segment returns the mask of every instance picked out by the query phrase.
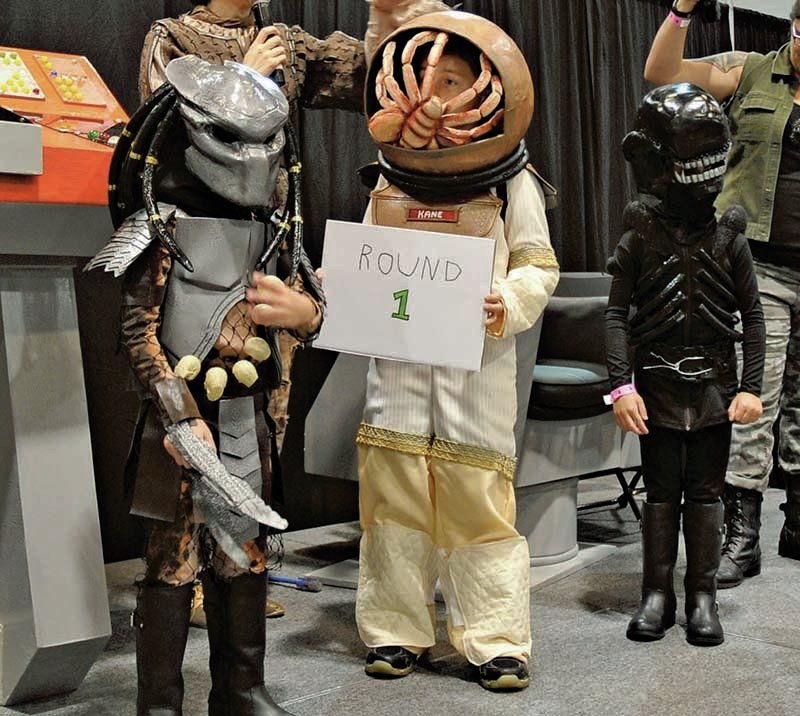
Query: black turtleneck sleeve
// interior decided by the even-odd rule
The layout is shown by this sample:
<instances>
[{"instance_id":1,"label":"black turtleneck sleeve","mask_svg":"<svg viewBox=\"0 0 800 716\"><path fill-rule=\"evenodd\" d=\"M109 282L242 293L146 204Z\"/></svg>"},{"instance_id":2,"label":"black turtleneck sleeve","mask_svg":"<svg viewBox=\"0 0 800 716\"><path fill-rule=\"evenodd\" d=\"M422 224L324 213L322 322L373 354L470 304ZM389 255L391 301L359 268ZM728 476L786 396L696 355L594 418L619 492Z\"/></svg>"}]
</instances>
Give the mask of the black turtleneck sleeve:
<instances>
[{"instance_id":1,"label":"black turtleneck sleeve","mask_svg":"<svg viewBox=\"0 0 800 716\"><path fill-rule=\"evenodd\" d=\"M636 232L630 231L624 234L608 262L607 269L612 276L608 303L605 313L605 331L607 366L612 389L631 382L632 378L632 369L629 358L628 337L628 321L633 293L638 279L641 262L642 239Z\"/></svg>"},{"instance_id":2,"label":"black turtleneck sleeve","mask_svg":"<svg viewBox=\"0 0 800 716\"><path fill-rule=\"evenodd\" d=\"M760 395L765 358L765 325L751 253L748 242L741 233L732 243L731 249L732 271L742 324L743 338L743 361L740 391Z\"/></svg>"}]
</instances>

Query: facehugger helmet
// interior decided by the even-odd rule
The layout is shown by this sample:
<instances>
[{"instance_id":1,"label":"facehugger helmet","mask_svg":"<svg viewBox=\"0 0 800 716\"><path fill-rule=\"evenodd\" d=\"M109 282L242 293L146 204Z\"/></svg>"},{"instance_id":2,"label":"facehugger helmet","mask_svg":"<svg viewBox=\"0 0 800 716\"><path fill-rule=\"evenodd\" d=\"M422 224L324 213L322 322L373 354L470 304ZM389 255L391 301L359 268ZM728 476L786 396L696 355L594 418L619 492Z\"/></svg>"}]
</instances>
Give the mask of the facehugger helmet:
<instances>
[{"instance_id":1,"label":"facehugger helmet","mask_svg":"<svg viewBox=\"0 0 800 716\"><path fill-rule=\"evenodd\" d=\"M490 102L481 104L480 133L464 143L421 150L373 137L382 155L382 159L394 168L420 174L447 175L469 174L499 164L518 152L533 115L534 99L533 83L524 57L518 46L500 27L486 19L466 12L450 11L425 14L406 23L386 38L378 48L368 72L366 86L365 109L368 121L383 109L399 105L406 124L414 110L418 110L427 98L424 77L416 92L413 64L418 49L430 43L444 45L449 38L459 37L474 46L481 57L482 73L476 85L489 88L494 97Z\"/></svg>"}]
</instances>

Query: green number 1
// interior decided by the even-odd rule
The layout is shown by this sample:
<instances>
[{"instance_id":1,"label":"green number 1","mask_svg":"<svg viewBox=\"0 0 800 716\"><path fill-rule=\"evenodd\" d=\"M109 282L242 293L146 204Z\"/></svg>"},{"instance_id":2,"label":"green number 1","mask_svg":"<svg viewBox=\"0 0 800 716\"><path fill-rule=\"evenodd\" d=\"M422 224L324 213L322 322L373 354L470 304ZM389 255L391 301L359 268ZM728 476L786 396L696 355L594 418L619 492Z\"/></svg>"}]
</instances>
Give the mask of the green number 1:
<instances>
[{"instance_id":1,"label":"green number 1","mask_svg":"<svg viewBox=\"0 0 800 716\"><path fill-rule=\"evenodd\" d=\"M393 294L393 298L399 302L398 310L390 315L394 318L407 321L411 318L406 311L407 308L409 289L398 291Z\"/></svg>"}]
</instances>

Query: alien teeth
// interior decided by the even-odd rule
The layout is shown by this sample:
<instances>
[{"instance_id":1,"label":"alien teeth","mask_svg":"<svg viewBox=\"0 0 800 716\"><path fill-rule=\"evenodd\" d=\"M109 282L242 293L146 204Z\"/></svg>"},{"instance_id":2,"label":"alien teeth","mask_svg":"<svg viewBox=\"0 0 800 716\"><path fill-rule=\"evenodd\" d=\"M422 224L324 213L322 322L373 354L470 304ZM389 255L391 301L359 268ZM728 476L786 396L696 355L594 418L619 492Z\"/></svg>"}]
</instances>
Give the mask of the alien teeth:
<instances>
[{"instance_id":1,"label":"alien teeth","mask_svg":"<svg viewBox=\"0 0 800 716\"><path fill-rule=\"evenodd\" d=\"M675 162L674 169L674 175L676 180L682 184L692 184L711 180L719 177L723 175L725 171L727 163L727 151L700 156L701 157L683 162Z\"/></svg>"}]
</instances>

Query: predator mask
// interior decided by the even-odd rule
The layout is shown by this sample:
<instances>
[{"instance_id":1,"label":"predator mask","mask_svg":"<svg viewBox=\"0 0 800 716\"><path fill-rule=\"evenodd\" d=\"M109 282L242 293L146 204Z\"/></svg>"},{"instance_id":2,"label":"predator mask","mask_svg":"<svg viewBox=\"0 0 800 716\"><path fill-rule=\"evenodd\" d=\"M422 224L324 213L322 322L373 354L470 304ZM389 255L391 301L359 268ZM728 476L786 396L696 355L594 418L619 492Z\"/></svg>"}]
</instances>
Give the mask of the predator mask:
<instances>
[{"instance_id":1,"label":"predator mask","mask_svg":"<svg viewBox=\"0 0 800 716\"><path fill-rule=\"evenodd\" d=\"M185 156L188 170L219 196L237 205L253 208L261 207L272 195L286 139L283 128L289 116L288 102L278 86L272 81L240 63L226 62L222 65L209 63L193 55L187 55L169 62L165 74L179 95L178 107L185 124L190 143Z\"/></svg>"}]
</instances>

